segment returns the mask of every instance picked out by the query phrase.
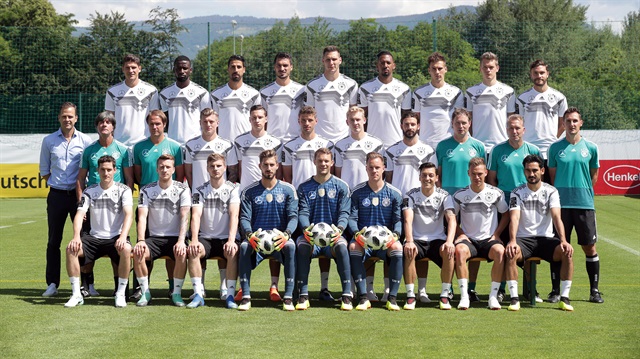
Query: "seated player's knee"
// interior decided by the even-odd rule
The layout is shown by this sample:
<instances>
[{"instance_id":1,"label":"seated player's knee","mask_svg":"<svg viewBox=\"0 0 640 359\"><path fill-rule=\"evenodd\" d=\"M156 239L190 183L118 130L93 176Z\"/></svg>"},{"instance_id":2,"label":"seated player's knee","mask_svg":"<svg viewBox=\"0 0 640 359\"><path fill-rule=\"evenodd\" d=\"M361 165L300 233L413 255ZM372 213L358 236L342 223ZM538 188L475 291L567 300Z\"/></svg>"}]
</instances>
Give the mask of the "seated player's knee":
<instances>
[{"instance_id":1,"label":"seated player's knee","mask_svg":"<svg viewBox=\"0 0 640 359\"><path fill-rule=\"evenodd\" d=\"M354 241L350 243L348 248L350 252L353 251L362 251L362 247Z\"/></svg>"},{"instance_id":2,"label":"seated player's knee","mask_svg":"<svg viewBox=\"0 0 640 359\"><path fill-rule=\"evenodd\" d=\"M470 254L468 247L465 245L457 245L455 249L455 259L461 261L466 261L467 258L469 258Z\"/></svg>"},{"instance_id":3,"label":"seated player's knee","mask_svg":"<svg viewBox=\"0 0 640 359\"><path fill-rule=\"evenodd\" d=\"M402 245L399 241L395 241L388 249L388 251L395 250L400 250L400 252L403 248Z\"/></svg>"}]
</instances>

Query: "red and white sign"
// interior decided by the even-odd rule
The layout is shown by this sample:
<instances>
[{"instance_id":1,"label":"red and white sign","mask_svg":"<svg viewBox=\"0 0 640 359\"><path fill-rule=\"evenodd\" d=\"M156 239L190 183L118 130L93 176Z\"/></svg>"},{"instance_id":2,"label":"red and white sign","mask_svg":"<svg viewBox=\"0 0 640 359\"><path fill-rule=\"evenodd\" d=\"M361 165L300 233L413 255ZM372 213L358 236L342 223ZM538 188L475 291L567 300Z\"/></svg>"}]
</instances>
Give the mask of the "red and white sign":
<instances>
[{"instance_id":1,"label":"red and white sign","mask_svg":"<svg viewBox=\"0 0 640 359\"><path fill-rule=\"evenodd\" d=\"M598 179L594 188L595 194L602 195L636 195L640 194L640 160L600 160L600 166Z\"/></svg>"}]
</instances>

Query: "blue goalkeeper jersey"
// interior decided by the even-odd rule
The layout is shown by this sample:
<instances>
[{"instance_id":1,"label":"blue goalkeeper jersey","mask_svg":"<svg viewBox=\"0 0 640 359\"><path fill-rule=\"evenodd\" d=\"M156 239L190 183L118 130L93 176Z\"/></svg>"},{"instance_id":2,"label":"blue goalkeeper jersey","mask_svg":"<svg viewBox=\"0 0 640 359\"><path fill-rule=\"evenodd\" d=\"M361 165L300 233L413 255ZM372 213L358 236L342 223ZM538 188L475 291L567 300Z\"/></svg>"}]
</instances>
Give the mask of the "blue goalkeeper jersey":
<instances>
[{"instance_id":1,"label":"blue goalkeeper jersey","mask_svg":"<svg viewBox=\"0 0 640 359\"><path fill-rule=\"evenodd\" d=\"M367 226L376 225L381 225L385 226L390 230L400 235L402 230L401 210L402 200L402 195L398 189L387 183L385 183L382 189L376 192L371 189L367 182L363 182L355 187L351 194L351 211L349 221L349 228L352 234Z\"/></svg>"},{"instance_id":2,"label":"blue goalkeeper jersey","mask_svg":"<svg viewBox=\"0 0 640 359\"><path fill-rule=\"evenodd\" d=\"M345 229L348 225L351 206L350 194L348 186L344 181L332 175L329 180L321 184L312 177L298 186L299 208L299 214L298 219L302 231L312 223L316 224L322 222L335 225Z\"/></svg>"},{"instance_id":3,"label":"blue goalkeeper jersey","mask_svg":"<svg viewBox=\"0 0 640 359\"><path fill-rule=\"evenodd\" d=\"M267 189L263 186L261 181L256 181L243 190L241 197L240 224L243 237L261 228L262 230L275 229L282 231L288 230L292 234L298 225L298 200L296 192L293 186L287 183L278 180L276 185L271 189Z\"/></svg>"}]
</instances>

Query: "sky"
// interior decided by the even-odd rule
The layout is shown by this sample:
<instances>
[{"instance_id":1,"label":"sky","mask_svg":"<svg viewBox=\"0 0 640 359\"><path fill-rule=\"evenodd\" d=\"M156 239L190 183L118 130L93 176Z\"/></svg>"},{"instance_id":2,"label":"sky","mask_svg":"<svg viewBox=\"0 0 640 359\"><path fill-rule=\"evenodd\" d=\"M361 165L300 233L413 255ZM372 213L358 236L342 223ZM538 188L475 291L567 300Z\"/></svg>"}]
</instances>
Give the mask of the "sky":
<instances>
[{"instance_id":1,"label":"sky","mask_svg":"<svg viewBox=\"0 0 640 359\"><path fill-rule=\"evenodd\" d=\"M89 26L88 17L96 12L105 13L112 11L124 12L128 21L146 20L150 10L157 6L164 8L176 8L181 18L189 18L199 16L216 15L270 17L288 19L296 14L301 18L318 16L345 19L374 18L425 13L435 10L461 5L476 5L481 1L475 0L446 0L442 1L422 0L276 0L251 1L247 0L177 0L172 1L154 0L120 0L98 1L76 0L50 0L59 14L72 13L79 22L79 26ZM619 32L620 22L629 11L640 11L640 0L574 0L574 4L589 5L586 18L590 21L614 21L611 26Z\"/></svg>"}]
</instances>

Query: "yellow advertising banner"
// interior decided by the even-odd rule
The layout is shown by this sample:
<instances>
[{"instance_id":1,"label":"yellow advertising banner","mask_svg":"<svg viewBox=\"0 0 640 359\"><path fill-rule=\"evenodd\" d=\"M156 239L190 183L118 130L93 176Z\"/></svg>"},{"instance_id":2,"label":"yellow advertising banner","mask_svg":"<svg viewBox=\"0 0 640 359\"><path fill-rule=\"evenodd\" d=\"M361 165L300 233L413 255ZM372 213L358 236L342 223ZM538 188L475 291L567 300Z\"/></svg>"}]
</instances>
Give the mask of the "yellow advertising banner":
<instances>
[{"instance_id":1,"label":"yellow advertising banner","mask_svg":"<svg viewBox=\"0 0 640 359\"><path fill-rule=\"evenodd\" d=\"M46 197L48 193L48 186L44 178L39 175L39 164L12 164L0 163L0 197L11 198L42 197Z\"/></svg>"}]
</instances>

